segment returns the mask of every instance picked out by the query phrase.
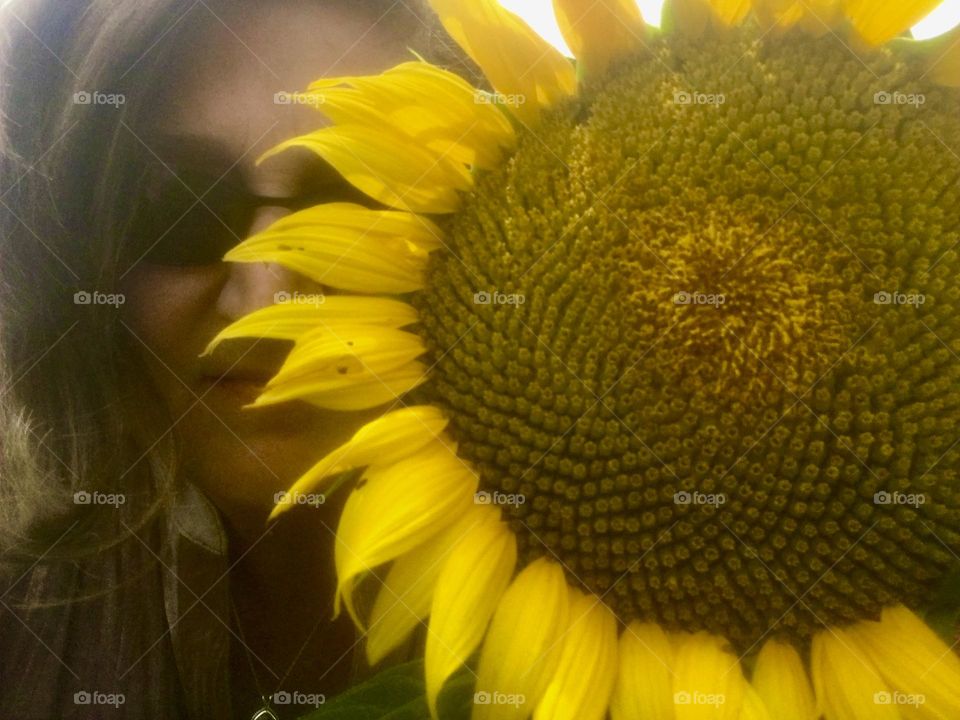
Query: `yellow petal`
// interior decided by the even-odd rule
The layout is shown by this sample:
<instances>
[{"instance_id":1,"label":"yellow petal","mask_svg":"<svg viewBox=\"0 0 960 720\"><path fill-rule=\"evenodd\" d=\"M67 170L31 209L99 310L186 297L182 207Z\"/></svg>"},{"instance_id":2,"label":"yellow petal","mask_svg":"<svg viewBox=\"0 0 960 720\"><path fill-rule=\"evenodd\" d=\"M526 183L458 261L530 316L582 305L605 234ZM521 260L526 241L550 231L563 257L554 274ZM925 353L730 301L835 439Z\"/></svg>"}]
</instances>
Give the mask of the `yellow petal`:
<instances>
[{"instance_id":1,"label":"yellow petal","mask_svg":"<svg viewBox=\"0 0 960 720\"><path fill-rule=\"evenodd\" d=\"M797 650L789 643L774 639L766 642L758 655L752 681L753 687L772 716L780 720L816 720L818 714L812 688L802 660Z\"/></svg>"},{"instance_id":2,"label":"yellow petal","mask_svg":"<svg viewBox=\"0 0 960 720\"><path fill-rule=\"evenodd\" d=\"M556 673L534 714L534 720L604 720L608 706L617 676L617 619L596 596L571 589L569 623L562 641L562 652Z\"/></svg>"},{"instance_id":3,"label":"yellow petal","mask_svg":"<svg viewBox=\"0 0 960 720\"><path fill-rule=\"evenodd\" d=\"M802 28L807 34L819 37L841 25L843 21L841 0L759 0L753 7L760 20L761 26L765 29L772 25L785 29L795 26Z\"/></svg>"},{"instance_id":4,"label":"yellow petal","mask_svg":"<svg viewBox=\"0 0 960 720\"><path fill-rule=\"evenodd\" d=\"M338 295L324 296L317 302L297 302L297 297L288 293L289 301L261 308L228 325L208 345L202 355L208 355L221 343L228 339L244 337L256 337L289 340L295 340L315 330L320 324L362 322L376 326L399 328L419 322L416 310L408 304L389 298Z\"/></svg>"},{"instance_id":5,"label":"yellow petal","mask_svg":"<svg viewBox=\"0 0 960 720\"><path fill-rule=\"evenodd\" d=\"M709 0L709 3L720 22L729 27L740 25L749 13L751 8L751 0Z\"/></svg>"},{"instance_id":6,"label":"yellow petal","mask_svg":"<svg viewBox=\"0 0 960 720\"><path fill-rule=\"evenodd\" d=\"M298 398L310 399L329 391L363 388L373 383L387 384L386 378L399 371L411 370L413 361L426 350L420 335L391 328L366 325L350 325L346 323L322 327L298 339L279 371L268 383L265 390L252 405L257 407Z\"/></svg>"},{"instance_id":7,"label":"yellow petal","mask_svg":"<svg viewBox=\"0 0 960 720\"><path fill-rule=\"evenodd\" d=\"M880 45L896 37L911 27L937 7L942 0L844 0L844 10L853 27L864 41L873 46Z\"/></svg>"},{"instance_id":8,"label":"yellow petal","mask_svg":"<svg viewBox=\"0 0 960 720\"><path fill-rule=\"evenodd\" d=\"M610 63L637 51L642 46L645 28L636 0L553 0L554 11L564 38L578 60L577 69L580 76L599 76L605 73Z\"/></svg>"},{"instance_id":9,"label":"yellow petal","mask_svg":"<svg viewBox=\"0 0 960 720\"><path fill-rule=\"evenodd\" d=\"M480 656L472 720L517 720L528 717L541 699L556 671L560 657L559 639L568 621L569 588L560 565L544 559L538 559L523 569L503 595L495 613Z\"/></svg>"},{"instance_id":10,"label":"yellow petal","mask_svg":"<svg viewBox=\"0 0 960 720\"><path fill-rule=\"evenodd\" d=\"M902 606L883 609L880 622L865 621L852 626L848 631L859 649L866 654L896 695L893 700L904 706L904 715L910 709L916 708L917 717L930 718L960 718L960 658L941 638L910 610ZM918 705L912 701L922 699Z\"/></svg>"},{"instance_id":11,"label":"yellow petal","mask_svg":"<svg viewBox=\"0 0 960 720\"><path fill-rule=\"evenodd\" d=\"M324 78L312 84L309 89L318 99L318 108L338 124L359 124L377 128L388 126L441 155L474 166L494 169L502 160L501 148L513 145L516 139L514 130L504 113L497 106L478 102L478 91L462 78L450 72L423 61L403 63L375 76Z\"/></svg>"},{"instance_id":12,"label":"yellow petal","mask_svg":"<svg viewBox=\"0 0 960 720\"><path fill-rule=\"evenodd\" d=\"M528 123L536 122L539 108L550 106L576 92L576 83L574 66L521 19L501 6L496 0L429 0L447 31L468 55L479 65L505 105L519 118Z\"/></svg>"},{"instance_id":13,"label":"yellow petal","mask_svg":"<svg viewBox=\"0 0 960 720\"><path fill-rule=\"evenodd\" d=\"M423 275L429 252L440 245L440 231L434 224L411 213L373 210L348 203L329 203L304 210L286 217L240 243L226 254L224 259L231 262L276 262L325 285L356 292L399 294L421 289L425 285Z\"/></svg>"},{"instance_id":14,"label":"yellow petal","mask_svg":"<svg viewBox=\"0 0 960 720\"><path fill-rule=\"evenodd\" d=\"M339 411L359 411L396 403L398 399L426 381L428 369L426 365L418 361L391 371L373 374L367 379L355 379L353 383L344 385L319 382L312 386L308 379L300 380L266 391L257 398L253 407L295 400L301 400L325 409Z\"/></svg>"},{"instance_id":15,"label":"yellow petal","mask_svg":"<svg viewBox=\"0 0 960 720\"><path fill-rule=\"evenodd\" d=\"M669 33L677 33L695 39L702 37L711 23L713 12L707 0L666 0L662 13L662 28Z\"/></svg>"},{"instance_id":16,"label":"yellow petal","mask_svg":"<svg viewBox=\"0 0 960 720\"><path fill-rule=\"evenodd\" d=\"M744 699L737 720L781 720L781 716L776 716L771 713L758 693L751 685L747 684L745 687Z\"/></svg>"},{"instance_id":17,"label":"yellow petal","mask_svg":"<svg viewBox=\"0 0 960 720\"><path fill-rule=\"evenodd\" d=\"M490 510L487 506L475 506L469 509L466 515L441 533L411 550L394 561L376 598L370 617L370 626L366 636L366 649L368 661L371 665L376 664L405 641L414 629L429 615L437 582L446 561L468 529L485 515L481 510Z\"/></svg>"},{"instance_id":18,"label":"yellow petal","mask_svg":"<svg viewBox=\"0 0 960 720\"><path fill-rule=\"evenodd\" d=\"M933 39L914 43L924 57L927 70L925 77L937 84L948 87L960 87L960 26L951 31Z\"/></svg>"},{"instance_id":19,"label":"yellow petal","mask_svg":"<svg viewBox=\"0 0 960 720\"><path fill-rule=\"evenodd\" d=\"M415 454L431 443L444 440L442 434L448 422L439 409L432 406L422 405L403 408L385 414L361 427L350 440L330 452L297 480L290 490L293 495L315 492L321 485L323 480L352 469L372 465L387 467L400 460ZM278 505L269 516L271 520L286 509L289 505Z\"/></svg>"},{"instance_id":20,"label":"yellow petal","mask_svg":"<svg viewBox=\"0 0 960 720\"><path fill-rule=\"evenodd\" d=\"M366 482L353 491L345 504L337 531L335 554L338 583L336 607L338 613L341 597L358 627L363 626L353 604L353 587L358 576L396 558L439 533L467 512L473 503L477 482L476 474L456 455L455 449L437 441L412 455L389 466L368 468L364 475Z\"/></svg>"},{"instance_id":21,"label":"yellow petal","mask_svg":"<svg viewBox=\"0 0 960 720\"><path fill-rule=\"evenodd\" d=\"M467 526L460 525L462 534L440 573L433 599L425 653L425 665L427 696L432 718L437 719L436 701L442 687L449 676L461 666L480 644L490 619L513 574L517 555L515 534L500 518L500 512L489 506L476 506Z\"/></svg>"},{"instance_id":22,"label":"yellow petal","mask_svg":"<svg viewBox=\"0 0 960 720\"><path fill-rule=\"evenodd\" d=\"M378 128L355 125L323 128L310 134L290 139L273 148L259 158L258 163L290 148L301 147L316 153L331 165L351 184L375 200L393 208L429 214L454 212L461 201L457 192L472 187L472 176L465 166L409 141L407 137Z\"/></svg>"},{"instance_id":23,"label":"yellow petal","mask_svg":"<svg viewBox=\"0 0 960 720\"><path fill-rule=\"evenodd\" d=\"M685 633L677 637L675 647L673 685L675 714L677 720L701 720L719 718L725 720L734 720L738 717L746 690L746 684L737 656L731 652L725 639L704 632L692 634Z\"/></svg>"},{"instance_id":24,"label":"yellow petal","mask_svg":"<svg viewBox=\"0 0 960 720\"><path fill-rule=\"evenodd\" d=\"M618 677L611 702L611 715L614 720L673 720L674 708L672 684L672 666L673 652L667 634L657 624L632 622L625 628L620 637Z\"/></svg>"},{"instance_id":25,"label":"yellow petal","mask_svg":"<svg viewBox=\"0 0 960 720\"><path fill-rule=\"evenodd\" d=\"M854 640L841 628L829 628L818 633L813 637L811 647L811 670L818 706L829 720L900 720L901 716L897 706L883 701L891 696L891 689L881 676L878 670L864 653L855 649Z\"/></svg>"}]
</instances>

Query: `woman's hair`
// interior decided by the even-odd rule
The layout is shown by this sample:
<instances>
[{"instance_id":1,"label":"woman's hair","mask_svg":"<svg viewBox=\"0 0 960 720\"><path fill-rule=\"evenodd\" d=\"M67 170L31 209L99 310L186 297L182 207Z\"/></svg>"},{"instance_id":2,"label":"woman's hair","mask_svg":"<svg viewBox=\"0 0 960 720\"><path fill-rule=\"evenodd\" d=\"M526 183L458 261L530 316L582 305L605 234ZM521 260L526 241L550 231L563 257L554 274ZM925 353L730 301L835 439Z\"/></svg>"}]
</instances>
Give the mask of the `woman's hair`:
<instances>
[{"instance_id":1,"label":"woman's hair","mask_svg":"<svg viewBox=\"0 0 960 720\"><path fill-rule=\"evenodd\" d=\"M177 469L175 439L158 394L151 389L132 334L113 305L84 304L84 292L114 293L123 272L124 235L131 222L137 184L143 169L143 148L133 130L155 111L154 91L167 82L173 63L199 44L204 29L194 26L192 14L209 17L218 4L178 0L11 0L0 11L0 348L0 566L30 565L35 558L72 561L117 545L124 536L156 518L171 496ZM401 31L408 44L442 63L463 65L423 4L385 0L313 0L347 5ZM122 95L126 102L109 112L84 104L93 92ZM122 493L127 501L119 506L82 503L86 492Z\"/></svg>"}]
</instances>

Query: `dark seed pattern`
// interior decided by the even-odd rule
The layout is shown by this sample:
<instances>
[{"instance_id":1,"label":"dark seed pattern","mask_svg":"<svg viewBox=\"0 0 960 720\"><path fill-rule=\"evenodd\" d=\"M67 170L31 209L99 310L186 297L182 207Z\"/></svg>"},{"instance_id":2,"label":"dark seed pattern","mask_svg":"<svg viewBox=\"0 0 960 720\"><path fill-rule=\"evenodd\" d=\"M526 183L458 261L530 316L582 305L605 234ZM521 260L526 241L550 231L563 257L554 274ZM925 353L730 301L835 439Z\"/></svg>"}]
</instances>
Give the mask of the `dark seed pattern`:
<instances>
[{"instance_id":1,"label":"dark seed pattern","mask_svg":"<svg viewBox=\"0 0 960 720\"><path fill-rule=\"evenodd\" d=\"M427 290L414 296L434 366L431 381L414 395L448 411L461 454L477 465L485 491L524 495L525 503L504 507L519 540L521 564L546 555L561 561L571 582L602 597L622 621L649 620L677 630L715 632L746 652L771 632L802 642L820 627L877 617L882 606L900 602L917 609L944 575L957 569L960 550L960 264L960 99L920 81L921 71L885 50L855 56L834 39L777 38L758 43L735 37L706 49L668 39L610 74L612 78L548 117L536 132L524 132L516 155L499 171L481 174L464 210L448 221L449 252L434 254ZM924 104L876 103L877 92L925 95ZM723 103L679 102L677 93L723 96ZM501 293L476 303L477 292Z\"/></svg>"}]
</instances>

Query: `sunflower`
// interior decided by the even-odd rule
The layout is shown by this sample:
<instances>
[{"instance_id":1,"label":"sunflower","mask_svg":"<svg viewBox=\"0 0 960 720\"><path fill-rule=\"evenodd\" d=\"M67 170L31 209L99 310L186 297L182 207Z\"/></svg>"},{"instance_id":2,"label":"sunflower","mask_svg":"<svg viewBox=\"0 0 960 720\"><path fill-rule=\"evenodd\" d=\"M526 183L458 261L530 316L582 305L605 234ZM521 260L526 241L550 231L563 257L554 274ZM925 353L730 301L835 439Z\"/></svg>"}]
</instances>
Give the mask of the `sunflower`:
<instances>
[{"instance_id":1,"label":"sunflower","mask_svg":"<svg viewBox=\"0 0 960 720\"><path fill-rule=\"evenodd\" d=\"M349 491L336 534L337 601L365 633L368 661L379 663L425 625L425 688L432 714L445 681L465 664L477 675L473 718L766 718L784 720L960 717L960 659L924 615L939 589L960 570L960 288L960 156L960 36L919 43L901 35L938 3L934 0L676 0L666 5L663 31L645 26L632 0L554 0L557 18L578 62L570 62L494 0L431 0L444 27L487 77L484 89L417 57L377 76L322 78L305 91L332 124L276 147L313 150L372 200L368 206L334 202L295 213L229 251L228 262L279 262L337 291L322 303L279 303L237 321L213 340L253 335L294 341L289 357L253 406L300 399L334 411L386 409L296 482L291 493Z\"/></svg>"}]
</instances>

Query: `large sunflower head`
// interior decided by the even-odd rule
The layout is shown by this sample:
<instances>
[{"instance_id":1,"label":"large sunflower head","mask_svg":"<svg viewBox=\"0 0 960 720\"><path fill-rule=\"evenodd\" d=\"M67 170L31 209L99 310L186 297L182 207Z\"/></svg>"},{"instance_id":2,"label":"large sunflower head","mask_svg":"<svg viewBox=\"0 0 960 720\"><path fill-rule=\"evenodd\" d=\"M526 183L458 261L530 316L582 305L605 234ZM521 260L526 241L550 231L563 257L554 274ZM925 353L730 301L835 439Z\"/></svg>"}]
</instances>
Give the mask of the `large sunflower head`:
<instances>
[{"instance_id":1,"label":"large sunflower head","mask_svg":"<svg viewBox=\"0 0 960 720\"><path fill-rule=\"evenodd\" d=\"M431 707L448 677L466 663L477 676L475 718L742 718L855 720L960 717L960 657L921 619L926 603L960 564L960 291L954 283L960 268L960 36L922 44L899 37L937 1L680 0L667 4L664 33L645 27L633 0L554 0L560 25L579 62L573 65L493 0L432 0L445 28L484 71L490 90L475 89L456 75L417 58L377 76L320 79L307 90L333 125L278 146L310 148L372 199L371 206L331 203L291 215L229 252L228 261L277 261L339 291L321 303L281 303L241 319L214 340L249 335L294 340L293 351L255 406L298 398L335 411L384 407L384 413L300 478L291 492L313 492L353 479L337 533L338 598L367 634L367 655L377 663L425 624L426 685ZM359 584L378 588L371 608L354 602Z\"/></svg>"}]
</instances>

